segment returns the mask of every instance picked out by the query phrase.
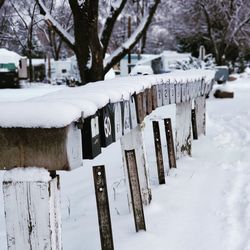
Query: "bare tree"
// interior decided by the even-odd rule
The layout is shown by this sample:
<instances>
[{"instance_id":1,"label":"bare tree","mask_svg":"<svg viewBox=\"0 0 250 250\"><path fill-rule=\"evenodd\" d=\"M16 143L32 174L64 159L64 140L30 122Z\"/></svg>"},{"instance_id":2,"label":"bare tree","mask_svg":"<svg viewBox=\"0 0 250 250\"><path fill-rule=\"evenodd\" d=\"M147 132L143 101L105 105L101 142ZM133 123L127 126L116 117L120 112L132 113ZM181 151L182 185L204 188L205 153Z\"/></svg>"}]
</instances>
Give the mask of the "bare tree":
<instances>
[{"instance_id":1,"label":"bare tree","mask_svg":"<svg viewBox=\"0 0 250 250\"><path fill-rule=\"evenodd\" d=\"M237 57L240 51L245 47L249 47L250 33L250 2L247 0L191 0L189 1L177 0L178 7L175 12L173 19L174 24L173 27L173 31L178 38L188 38L199 39L204 42L214 55L218 65L224 64L226 60L231 60L233 54L233 57Z\"/></svg>"},{"instance_id":2,"label":"bare tree","mask_svg":"<svg viewBox=\"0 0 250 250\"><path fill-rule=\"evenodd\" d=\"M11 32L9 20L13 13L11 12L11 8L9 4L7 2L0 10L0 47L4 47L9 48L12 43L13 45L13 37L11 34Z\"/></svg>"},{"instance_id":3,"label":"bare tree","mask_svg":"<svg viewBox=\"0 0 250 250\"><path fill-rule=\"evenodd\" d=\"M36 2L34 1L23 1L17 5L14 1L15 0L10 0L9 2L16 14L16 16L15 16L9 20L10 22L13 33L22 49L27 56L29 61L29 75L30 81L33 81L33 75L32 58L34 50L35 32L36 25L38 24L40 20L36 17L38 17L38 6Z\"/></svg>"},{"instance_id":4,"label":"bare tree","mask_svg":"<svg viewBox=\"0 0 250 250\"><path fill-rule=\"evenodd\" d=\"M100 36L100 40L102 44L103 48L103 58L104 58L108 48L109 43L114 27L115 24L119 15L120 15L126 4L128 0L121 0L119 5L117 6L111 3L109 8L110 8L108 16L105 21L103 29Z\"/></svg>"},{"instance_id":5,"label":"bare tree","mask_svg":"<svg viewBox=\"0 0 250 250\"><path fill-rule=\"evenodd\" d=\"M119 14L125 6L126 1L120 1L118 5L117 2L110 8L111 14L107 20L102 33L101 38L99 38L98 29L99 5L99 0L68 0L72 11L74 23L74 36L72 36L50 15L49 11L41 0L36 0L40 7L42 13L45 17L46 21L62 38L75 53L77 59L82 83L85 84L91 81L103 80L105 72L107 72L127 54L136 44L147 30L152 19L161 0L155 0L150 3L147 12L139 25L135 30L130 38L111 54L109 58L103 60L109 39ZM101 43L101 39L104 44L104 48Z\"/></svg>"},{"instance_id":6,"label":"bare tree","mask_svg":"<svg viewBox=\"0 0 250 250\"><path fill-rule=\"evenodd\" d=\"M61 51L63 50L67 55L70 54L69 50L65 46L63 40L54 30L51 26L43 22L38 26L40 31L39 35L41 42L46 49L46 54L50 54L54 59L55 60L59 60L61 56ZM61 2L57 2L53 0L49 3L48 9L50 14L54 16L57 22L59 22L66 31L70 33L73 28L73 23L72 14L67 0L62 0Z\"/></svg>"}]
</instances>

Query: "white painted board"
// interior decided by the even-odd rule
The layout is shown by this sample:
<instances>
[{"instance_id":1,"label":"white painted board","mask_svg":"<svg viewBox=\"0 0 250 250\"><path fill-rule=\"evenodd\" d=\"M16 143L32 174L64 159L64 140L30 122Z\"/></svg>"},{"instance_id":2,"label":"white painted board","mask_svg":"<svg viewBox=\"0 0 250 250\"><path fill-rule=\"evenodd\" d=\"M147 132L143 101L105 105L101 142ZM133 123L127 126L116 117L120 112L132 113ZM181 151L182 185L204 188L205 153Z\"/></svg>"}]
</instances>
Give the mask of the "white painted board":
<instances>
[{"instance_id":1,"label":"white painted board","mask_svg":"<svg viewBox=\"0 0 250 250\"><path fill-rule=\"evenodd\" d=\"M7 249L10 250L24 249L41 250L41 249L48 250L62 250L61 241L61 220L59 208L60 206L58 183L57 179L50 181L36 181L36 176L34 176L34 181L27 181L23 180L19 181L15 180L11 181L9 179L3 182L4 202L7 237Z\"/></svg>"},{"instance_id":2,"label":"white painted board","mask_svg":"<svg viewBox=\"0 0 250 250\"><path fill-rule=\"evenodd\" d=\"M175 131L176 135L175 140L176 138L176 159L178 159L182 156L187 155L191 155L191 107L192 109L191 101L188 101L188 102L176 104L176 129Z\"/></svg>"}]
</instances>

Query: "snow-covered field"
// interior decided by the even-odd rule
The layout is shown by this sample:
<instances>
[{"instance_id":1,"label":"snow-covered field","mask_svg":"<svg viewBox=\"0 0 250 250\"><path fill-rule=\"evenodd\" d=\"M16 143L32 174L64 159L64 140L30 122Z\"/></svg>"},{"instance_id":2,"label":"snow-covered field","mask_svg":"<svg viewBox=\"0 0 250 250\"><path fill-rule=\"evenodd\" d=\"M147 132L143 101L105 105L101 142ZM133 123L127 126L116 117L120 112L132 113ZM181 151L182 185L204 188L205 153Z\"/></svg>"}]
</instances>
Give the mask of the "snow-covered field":
<instances>
[{"instance_id":1,"label":"snow-covered field","mask_svg":"<svg viewBox=\"0 0 250 250\"><path fill-rule=\"evenodd\" d=\"M123 175L121 151L119 142L115 143L103 150L102 154L92 161L84 161L83 167L70 172L60 172L61 182L63 233L63 250L95 250L100 249L99 233L92 172L92 166L101 164L105 164L107 178L115 249L120 250L220 250L245 250L250 249L250 151L250 112L247 107L250 106L250 78L245 77L233 82L227 83L227 87L235 92L235 98L222 100L212 99L207 100L207 135L193 142L192 157L185 157L177 161L178 168L169 171L165 160L165 167L168 174L165 185L157 186L156 167L154 149L152 137L151 120L155 117L166 116L167 112L174 111L174 106L163 107L157 110L147 118L144 136L146 140L148 161L150 166L150 175L153 199L151 204L144 209L147 231L136 233L132 213L128 212L126 188ZM2 190L0 190L0 249L6 249L6 242ZM18 90L0 90L0 101L7 96L15 96L20 100L25 99ZM51 87L40 87L41 91L38 95L52 91ZM165 140L163 140L164 159L167 153ZM30 92L37 90L31 87Z\"/></svg>"}]
</instances>

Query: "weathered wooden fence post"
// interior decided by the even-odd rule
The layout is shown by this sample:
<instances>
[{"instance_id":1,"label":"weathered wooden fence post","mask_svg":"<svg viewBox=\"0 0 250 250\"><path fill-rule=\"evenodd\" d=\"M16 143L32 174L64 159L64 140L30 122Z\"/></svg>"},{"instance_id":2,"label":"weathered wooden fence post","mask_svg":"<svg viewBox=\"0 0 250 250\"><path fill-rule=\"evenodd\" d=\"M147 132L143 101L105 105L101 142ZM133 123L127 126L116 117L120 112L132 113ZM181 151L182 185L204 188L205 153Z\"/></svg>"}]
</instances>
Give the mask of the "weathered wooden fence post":
<instances>
[{"instance_id":1,"label":"weathered wooden fence post","mask_svg":"<svg viewBox=\"0 0 250 250\"><path fill-rule=\"evenodd\" d=\"M174 144L173 135L171 120L170 118L165 118L164 121L166 137L168 153L169 164L169 168L176 168L176 160Z\"/></svg>"},{"instance_id":2,"label":"weathered wooden fence post","mask_svg":"<svg viewBox=\"0 0 250 250\"><path fill-rule=\"evenodd\" d=\"M154 138L155 148L156 156L158 175L159 184L165 184L165 176L164 167L162 151L161 140L160 133L159 122L157 121L153 121L153 126Z\"/></svg>"},{"instance_id":3,"label":"weathered wooden fence post","mask_svg":"<svg viewBox=\"0 0 250 250\"><path fill-rule=\"evenodd\" d=\"M95 191L97 207L98 215L99 228L101 241L102 250L113 250L114 248L113 241L112 230L109 205L107 188L106 181L105 167L103 165L101 166L97 166L93 167L93 172L95 187Z\"/></svg>"},{"instance_id":4,"label":"weathered wooden fence post","mask_svg":"<svg viewBox=\"0 0 250 250\"><path fill-rule=\"evenodd\" d=\"M196 110L195 108L191 110L192 114L191 112L192 125L193 139L196 140L198 139L197 123L196 114Z\"/></svg>"},{"instance_id":5,"label":"weathered wooden fence post","mask_svg":"<svg viewBox=\"0 0 250 250\"><path fill-rule=\"evenodd\" d=\"M62 250L61 237L60 197L60 191L59 176L57 175L52 179L47 170L31 168L24 169L16 168L5 173L3 183L4 203L6 224L7 240L7 250L22 249L26 249L39 250L43 249L54 250Z\"/></svg>"},{"instance_id":6,"label":"weathered wooden fence post","mask_svg":"<svg viewBox=\"0 0 250 250\"><path fill-rule=\"evenodd\" d=\"M126 150L125 153L126 160L127 164L129 180L130 191L131 193L132 205L133 209L136 232L140 230L146 230L146 228L144 214L141 195L139 178L138 173L136 158L135 150Z\"/></svg>"},{"instance_id":7,"label":"weathered wooden fence post","mask_svg":"<svg viewBox=\"0 0 250 250\"><path fill-rule=\"evenodd\" d=\"M204 136L206 133L206 97L204 96L200 96L196 98L195 97L194 103L196 114L197 131L197 135L198 137L203 134Z\"/></svg>"},{"instance_id":8,"label":"weathered wooden fence post","mask_svg":"<svg viewBox=\"0 0 250 250\"><path fill-rule=\"evenodd\" d=\"M176 153L176 157L178 160L181 156L186 155L191 155L191 112L192 108L191 101L187 101L180 103L176 104Z\"/></svg>"},{"instance_id":9,"label":"weathered wooden fence post","mask_svg":"<svg viewBox=\"0 0 250 250\"><path fill-rule=\"evenodd\" d=\"M149 183L148 162L147 164L146 156L145 147L143 138L141 125L138 125L128 133L121 138L121 146L123 159L125 174L127 177L127 165L125 153L125 150L130 150L135 149L135 151L137 162L138 172L140 183L142 198L142 200L144 205L148 205L151 201L152 197L151 196L151 191ZM130 204L131 200L129 200Z\"/></svg>"}]
</instances>

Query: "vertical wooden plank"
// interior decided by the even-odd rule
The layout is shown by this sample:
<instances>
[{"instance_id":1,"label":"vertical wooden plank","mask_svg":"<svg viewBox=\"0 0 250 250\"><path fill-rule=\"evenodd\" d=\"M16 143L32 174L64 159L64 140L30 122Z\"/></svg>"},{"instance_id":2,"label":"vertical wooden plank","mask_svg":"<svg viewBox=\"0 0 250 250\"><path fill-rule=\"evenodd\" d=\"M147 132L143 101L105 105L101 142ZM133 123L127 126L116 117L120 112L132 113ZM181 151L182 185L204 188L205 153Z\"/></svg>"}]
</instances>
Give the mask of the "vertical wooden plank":
<instances>
[{"instance_id":1,"label":"vertical wooden plank","mask_svg":"<svg viewBox=\"0 0 250 250\"><path fill-rule=\"evenodd\" d=\"M112 133L113 141L116 141L120 139L122 135L123 131L122 113L122 107L120 102L116 102L118 103L112 103L111 105L112 109L111 116L112 117L111 121Z\"/></svg>"},{"instance_id":2,"label":"vertical wooden plank","mask_svg":"<svg viewBox=\"0 0 250 250\"><path fill-rule=\"evenodd\" d=\"M150 88L151 89L146 89L146 96L147 110L147 114L151 114L152 112L152 106L153 108L152 103L152 89Z\"/></svg>"},{"instance_id":3,"label":"vertical wooden plank","mask_svg":"<svg viewBox=\"0 0 250 250\"><path fill-rule=\"evenodd\" d=\"M190 83L191 87L191 97L193 100L194 96L194 91L195 85L193 81Z\"/></svg>"},{"instance_id":4,"label":"vertical wooden plank","mask_svg":"<svg viewBox=\"0 0 250 250\"><path fill-rule=\"evenodd\" d=\"M151 89L152 93L152 109L154 110L158 107L157 104L157 86L155 85L153 85Z\"/></svg>"},{"instance_id":5,"label":"vertical wooden plank","mask_svg":"<svg viewBox=\"0 0 250 250\"><path fill-rule=\"evenodd\" d=\"M210 91L210 85L211 87L210 83L206 83L205 88L205 95L208 95Z\"/></svg>"},{"instance_id":6,"label":"vertical wooden plank","mask_svg":"<svg viewBox=\"0 0 250 250\"><path fill-rule=\"evenodd\" d=\"M147 100L146 89L144 89L142 95L142 103L143 107L142 105L143 109L143 119L146 117L147 113Z\"/></svg>"},{"instance_id":7,"label":"vertical wooden plank","mask_svg":"<svg viewBox=\"0 0 250 250\"><path fill-rule=\"evenodd\" d=\"M131 95L129 101L129 109L130 125L130 129L135 129L133 128L137 127L137 113L136 106L135 95Z\"/></svg>"},{"instance_id":8,"label":"vertical wooden plank","mask_svg":"<svg viewBox=\"0 0 250 250\"><path fill-rule=\"evenodd\" d=\"M105 167L102 165L100 166L94 166L93 169L93 174L95 187L95 191L97 207L98 215L99 229L101 241L102 250L113 250L114 248L113 241L112 230L109 205L107 188L106 181Z\"/></svg>"},{"instance_id":9,"label":"vertical wooden plank","mask_svg":"<svg viewBox=\"0 0 250 250\"><path fill-rule=\"evenodd\" d=\"M196 81L194 81L194 98L198 96L198 82Z\"/></svg>"},{"instance_id":10,"label":"vertical wooden plank","mask_svg":"<svg viewBox=\"0 0 250 250\"><path fill-rule=\"evenodd\" d=\"M145 230L146 232L146 228L144 214L140 189L139 177L138 174L137 165L136 161L135 150L127 150L129 151L125 151L126 160L127 164L129 180L130 190L131 194L134 217L136 232L140 230Z\"/></svg>"},{"instance_id":11,"label":"vertical wooden plank","mask_svg":"<svg viewBox=\"0 0 250 250\"><path fill-rule=\"evenodd\" d=\"M187 81L186 86L186 101L189 101L191 98L190 94L191 96L191 90L190 83L191 82Z\"/></svg>"},{"instance_id":12,"label":"vertical wooden plank","mask_svg":"<svg viewBox=\"0 0 250 250\"><path fill-rule=\"evenodd\" d=\"M123 135L129 133L129 132L131 129L130 116L131 118L130 111L130 105L129 101L125 101L123 102L122 117L122 133ZM134 111L135 113L137 112L135 111Z\"/></svg>"},{"instance_id":13,"label":"vertical wooden plank","mask_svg":"<svg viewBox=\"0 0 250 250\"><path fill-rule=\"evenodd\" d=\"M187 100L187 87L186 83L182 83L181 86L181 102L186 102Z\"/></svg>"},{"instance_id":14,"label":"vertical wooden plank","mask_svg":"<svg viewBox=\"0 0 250 250\"><path fill-rule=\"evenodd\" d=\"M175 103L180 103L181 101L181 88L180 83L176 82L175 85L175 94L176 98Z\"/></svg>"},{"instance_id":15,"label":"vertical wooden plank","mask_svg":"<svg viewBox=\"0 0 250 250\"><path fill-rule=\"evenodd\" d=\"M206 84L204 78L202 78L201 83L202 87L201 88L201 94L202 96L205 95L205 90Z\"/></svg>"},{"instance_id":16,"label":"vertical wooden plank","mask_svg":"<svg viewBox=\"0 0 250 250\"><path fill-rule=\"evenodd\" d=\"M121 138L121 145L123 162L124 166L125 176L128 177L127 172L127 165L125 153L126 150L130 150L135 149L136 156L137 160L137 165L140 183L142 199L144 205L149 205L151 201L152 197L151 196L151 190L149 181L149 177L148 164L147 160L145 147L143 139L143 133L142 129L140 125L137 126L137 127L132 130L127 134ZM131 199L129 191L128 193L129 204L131 204ZM129 190L129 186L128 189Z\"/></svg>"},{"instance_id":17,"label":"vertical wooden plank","mask_svg":"<svg viewBox=\"0 0 250 250\"><path fill-rule=\"evenodd\" d=\"M157 87L157 107L161 107L163 104L163 84L161 83L162 84L158 84Z\"/></svg>"},{"instance_id":18,"label":"vertical wooden plank","mask_svg":"<svg viewBox=\"0 0 250 250\"><path fill-rule=\"evenodd\" d=\"M142 92L137 94L136 95L135 101L136 105L137 120L138 124L141 124L145 116L144 111L143 97L143 93Z\"/></svg>"},{"instance_id":19,"label":"vertical wooden plank","mask_svg":"<svg viewBox=\"0 0 250 250\"><path fill-rule=\"evenodd\" d=\"M171 119L169 118L165 118L164 121L166 137L168 153L169 164L169 168L176 168L176 161L174 145L173 135L172 128Z\"/></svg>"},{"instance_id":20,"label":"vertical wooden plank","mask_svg":"<svg viewBox=\"0 0 250 250\"><path fill-rule=\"evenodd\" d=\"M194 103L196 115L197 131L197 133L198 137L203 134L204 136L206 133L206 100L205 96L200 96L195 99Z\"/></svg>"},{"instance_id":21,"label":"vertical wooden plank","mask_svg":"<svg viewBox=\"0 0 250 250\"><path fill-rule=\"evenodd\" d=\"M163 105L168 105L170 102L170 83L168 82L166 83L164 83L163 86Z\"/></svg>"},{"instance_id":22,"label":"vertical wooden plank","mask_svg":"<svg viewBox=\"0 0 250 250\"><path fill-rule=\"evenodd\" d=\"M176 96L175 98L176 94L175 91L175 87L174 83L170 83L169 87L170 89L170 104L174 104L176 101Z\"/></svg>"},{"instance_id":23,"label":"vertical wooden plank","mask_svg":"<svg viewBox=\"0 0 250 250\"><path fill-rule=\"evenodd\" d=\"M61 220L60 213L59 176L51 180L47 170L45 176L43 172L32 172L32 181L29 173L30 169L26 169L25 172L18 169L13 169L14 173L13 176L9 176L9 173L5 173L3 184L4 202L6 224L7 240L7 250L25 249L40 250L40 249L53 250L62 250L61 239Z\"/></svg>"},{"instance_id":24,"label":"vertical wooden plank","mask_svg":"<svg viewBox=\"0 0 250 250\"><path fill-rule=\"evenodd\" d=\"M52 177L52 179L49 184L50 185L49 189L50 203L50 220L51 234L51 238L52 246L56 247L51 249L62 249L62 241L61 237L62 233L61 228L61 216L60 209L61 205L60 190L60 176L55 173L54 177Z\"/></svg>"},{"instance_id":25,"label":"vertical wooden plank","mask_svg":"<svg viewBox=\"0 0 250 250\"><path fill-rule=\"evenodd\" d=\"M198 139L197 125L196 116L196 110L194 109L192 109L192 125L193 139L196 140Z\"/></svg>"},{"instance_id":26,"label":"vertical wooden plank","mask_svg":"<svg viewBox=\"0 0 250 250\"><path fill-rule=\"evenodd\" d=\"M198 84L198 96L201 96L202 94L202 79L199 79Z\"/></svg>"},{"instance_id":27,"label":"vertical wooden plank","mask_svg":"<svg viewBox=\"0 0 250 250\"><path fill-rule=\"evenodd\" d=\"M187 155L191 155L191 110L192 108L191 101L188 102L180 103L176 105L176 138L175 136L176 142L176 158L178 159L182 156Z\"/></svg>"},{"instance_id":28,"label":"vertical wooden plank","mask_svg":"<svg viewBox=\"0 0 250 250\"><path fill-rule=\"evenodd\" d=\"M164 167L162 151L161 141L160 134L159 122L157 121L153 121L153 126L154 138L155 148L157 164L158 176L159 184L165 184L165 176Z\"/></svg>"}]
</instances>

